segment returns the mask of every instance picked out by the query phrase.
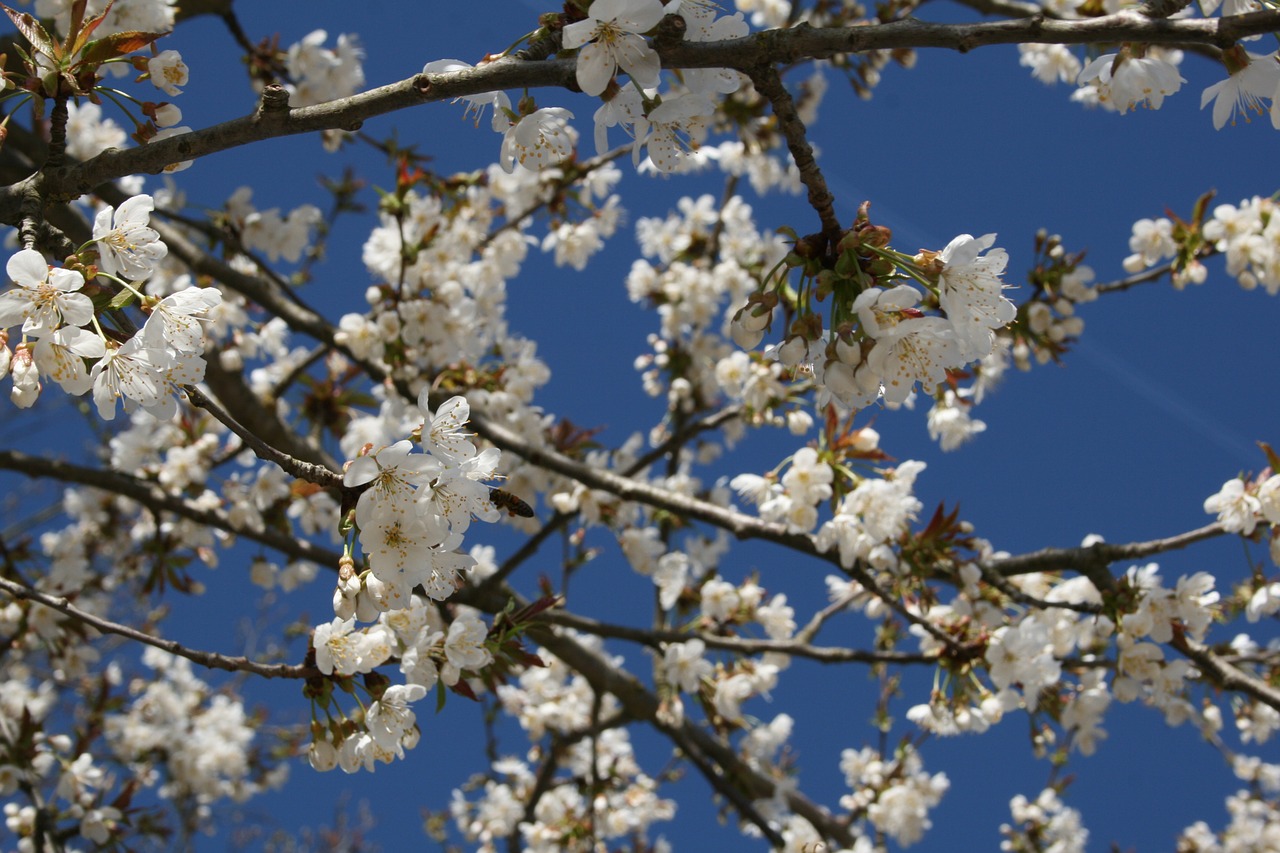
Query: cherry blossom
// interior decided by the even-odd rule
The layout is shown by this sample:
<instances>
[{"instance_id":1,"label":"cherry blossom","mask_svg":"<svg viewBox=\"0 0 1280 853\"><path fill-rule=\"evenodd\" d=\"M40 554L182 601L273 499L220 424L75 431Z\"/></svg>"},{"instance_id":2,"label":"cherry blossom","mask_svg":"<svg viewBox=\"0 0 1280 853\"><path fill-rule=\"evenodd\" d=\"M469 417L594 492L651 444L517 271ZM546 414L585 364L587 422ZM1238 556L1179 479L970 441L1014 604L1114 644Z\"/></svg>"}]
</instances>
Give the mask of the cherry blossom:
<instances>
[{"instance_id":1,"label":"cherry blossom","mask_svg":"<svg viewBox=\"0 0 1280 853\"><path fill-rule=\"evenodd\" d=\"M1261 56L1238 50L1231 56L1243 56L1242 67L1233 71L1227 78L1206 88L1202 94L1201 109L1213 102L1214 106L1212 115L1215 128L1220 130L1229 121L1234 124L1237 110L1241 111L1248 122L1248 112L1263 113L1263 100L1272 98L1280 84L1280 65L1275 60L1275 54Z\"/></svg>"},{"instance_id":2,"label":"cherry blossom","mask_svg":"<svg viewBox=\"0 0 1280 853\"><path fill-rule=\"evenodd\" d=\"M1096 58L1083 67L1076 81L1081 85L1091 84L1096 88L1098 101L1105 106L1122 114L1143 104L1153 109L1159 109L1167 95L1176 93L1184 81L1174 63L1161 55L1135 56L1126 51L1120 54L1105 54Z\"/></svg>"},{"instance_id":3,"label":"cherry blossom","mask_svg":"<svg viewBox=\"0 0 1280 853\"><path fill-rule=\"evenodd\" d=\"M509 122L506 114L511 108L510 98L503 91L495 91L454 99L468 102L463 117L473 117L477 127L485 111L489 107L493 108L491 123L493 131L501 133L507 129ZM472 69L473 65L454 59L442 59L429 62L423 68L424 74L443 74Z\"/></svg>"},{"instance_id":4,"label":"cherry blossom","mask_svg":"<svg viewBox=\"0 0 1280 853\"><path fill-rule=\"evenodd\" d=\"M1217 514L1218 520L1226 530L1248 536L1252 533L1258 521L1261 504L1256 496L1248 491L1243 480L1236 478L1225 482L1220 491L1204 501L1204 509L1206 513Z\"/></svg>"},{"instance_id":5,"label":"cherry blossom","mask_svg":"<svg viewBox=\"0 0 1280 853\"><path fill-rule=\"evenodd\" d=\"M33 353L36 364L42 375L53 379L66 393L78 396L87 392L92 384L89 371L85 366L84 358L101 358L106 352L105 344L100 337L83 329L72 326L64 326L53 333L37 340Z\"/></svg>"},{"instance_id":6,"label":"cherry blossom","mask_svg":"<svg viewBox=\"0 0 1280 853\"><path fill-rule=\"evenodd\" d=\"M687 93L666 100L649 112L643 121L637 123L636 141L633 147L633 159L638 165L640 147L645 147L649 159L659 171L666 173L678 172L693 166L695 153L705 138L708 124L715 109L714 103L708 96L698 93Z\"/></svg>"},{"instance_id":7,"label":"cherry blossom","mask_svg":"<svg viewBox=\"0 0 1280 853\"><path fill-rule=\"evenodd\" d=\"M900 321L888 335L877 338L875 346L867 357L867 367L882 382L884 399L891 403L903 403L913 390L916 383L928 386L944 381L948 369L955 368L964 363L963 350L952 325L946 319L935 317L909 317Z\"/></svg>"},{"instance_id":8,"label":"cherry blossom","mask_svg":"<svg viewBox=\"0 0 1280 853\"><path fill-rule=\"evenodd\" d=\"M175 358L163 349L147 344L141 332L119 346L108 346L105 354L92 368L93 398L99 414L105 420L114 420L117 401L136 404L145 408L158 407L168 391L165 380L165 373L176 365Z\"/></svg>"},{"instance_id":9,"label":"cherry blossom","mask_svg":"<svg viewBox=\"0 0 1280 853\"><path fill-rule=\"evenodd\" d=\"M90 298L79 292L84 284L84 277L76 271L49 267L41 253L31 249L22 249L10 257L6 269L9 278L19 286L0 295L0 328L10 327L22 319L24 334L39 336L51 333L63 325L82 326L88 323L95 313Z\"/></svg>"},{"instance_id":10,"label":"cherry blossom","mask_svg":"<svg viewBox=\"0 0 1280 853\"><path fill-rule=\"evenodd\" d=\"M500 153L500 162L506 172L514 171L516 162L530 170L537 171L556 165L572 153L577 136L567 122L574 115L565 108L553 107L539 109L511 124L505 132Z\"/></svg>"},{"instance_id":11,"label":"cherry blossom","mask_svg":"<svg viewBox=\"0 0 1280 853\"><path fill-rule=\"evenodd\" d=\"M178 51L174 50L165 50L147 60L147 68L151 80L155 86L171 97L175 97L183 91L178 87L187 85L189 78L189 70Z\"/></svg>"},{"instance_id":12,"label":"cherry blossom","mask_svg":"<svg viewBox=\"0 0 1280 853\"><path fill-rule=\"evenodd\" d=\"M107 207L100 211L95 218L93 235L100 252L99 266L106 274L119 275L134 281L147 279L167 254L167 246L161 241L158 233L149 227L149 216L154 207L153 197L139 194L122 203L118 209Z\"/></svg>"},{"instance_id":13,"label":"cherry blossom","mask_svg":"<svg viewBox=\"0 0 1280 853\"><path fill-rule=\"evenodd\" d=\"M1006 287L1000 279L1008 260L1007 253L1000 249L991 250L996 235L990 233L978 239L966 234L954 238L937 257L942 268L939 274L939 304L953 325L963 355L967 358L982 358L992 351L994 330L1002 328L1012 322L1016 315L1016 306L1001 294Z\"/></svg>"},{"instance_id":14,"label":"cherry blossom","mask_svg":"<svg viewBox=\"0 0 1280 853\"><path fill-rule=\"evenodd\" d=\"M714 670L713 664L704 658L705 643L697 638L684 643L670 644L664 651L665 677L684 692L696 695L700 689L702 680L711 676Z\"/></svg>"},{"instance_id":15,"label":"cherry blossom","mask_svg":"<svg viewBox=\"0 0 1280 853\"><path fill-rule=\"evenodd\" d=\"M359 90L365 84L362 63L364 53L357 38L349 34L340 34L334 47L325 47L328 35L324 29L316 29L288 49L286 64L290 77L294 81L291 102L293 106L306 106L349 96Z\"/></svg>"},{"instance_id":16,"label":"cherry blossom","mask_svg":"<svg viewBox=\"0 0 1280 853\"><path fill-rule=\"evenodd\" d=\"M144 328L144 335L150 344L156 345L162 342L179 353L201 354L204 350L204 333L198 315L204 315L217 307L222 301L222 293L215 288L190 287L165 297L155 305Z\"/></svg>"},{"instance_id":17,"label":"cherry blossom","mask_svg":"<svg viewBox=\"0 0 1280 853\"><path fill-rule=\"evenodd\" d=\"M665 13L660 0L595 0L587 11L588 19L570 24L564 28L563 45L566 50L579 49L576 70L577 81L583 92L589 95L601 95L619 67L642 89L657 86L661 68L658 56L640 34L656 26Z\"/></svg>"}]
</instances>

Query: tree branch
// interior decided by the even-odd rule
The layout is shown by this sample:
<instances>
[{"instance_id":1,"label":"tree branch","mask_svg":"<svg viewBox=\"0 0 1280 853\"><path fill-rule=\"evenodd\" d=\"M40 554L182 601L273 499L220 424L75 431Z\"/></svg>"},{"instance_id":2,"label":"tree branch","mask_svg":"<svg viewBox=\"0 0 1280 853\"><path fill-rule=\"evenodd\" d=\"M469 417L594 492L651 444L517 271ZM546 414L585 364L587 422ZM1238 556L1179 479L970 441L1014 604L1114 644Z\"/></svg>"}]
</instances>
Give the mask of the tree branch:
<instances>
[{"instance_id":1,"label":"tree branch","mask_svg":"<svg viewBox=\"0 0 1280 853\"><path fill-rule=\"evenodd\" d=\"M1021 555L988 561L987 567L1004 577L1047 571L1073 570L1094 580L1100 571L1108 579L1099 589L1107 588L1114 582L1106 568L1114 562L1132 559L1138 559L1181 548L1225 533L1221 524L1216 522L1205 527L1161 539L1121 544L1101 542L1075 548L1047 548Z\"/></svg>"},{"instance_id":2,"label":"tree branch","mask_svg":"<svg viewBox=\"0 0 1280 853\"><path fill-rule=\"evenodd\" d=\"M1263 680L1249 674L1216 655L1208 648L1187 637L1180 631L1175 631L1173 638L1169 644L1194 662L1211 677L1213 681L1225 690L1235 690L1251 696L1276 710L1280 710L1280 690Z\"/></svg>"},{"instance_id":3,"label":"tree branch","mask_svg":"<svg viewBox=\"0 0 1280 853\"><path fill-rule=\"evenodd\" d=\"M325 467L300 460L270 445L242 425L219 405L194 386L184 386L184 390L194 405L205 410L239 437L259 458L277 465L292 476L330 489L341 490L343 482L342 475L334 472Z\"/></svg>"},{"instance_id":4,"label":"tree branch","mask_svg":"<svg viewBox=\"0 0 1280 853\"><path fill-rule=\"evenodd\" d=\"M703 641L707 647L748 655L771 653L780 653L826 663L912 664L916 663L935 664L939 661L936 655L918 653L865 651L851 648L814 646L804 641L742 638L701 632L634 628L602 622L562 610L548 610L538 615L537 621L560 625L585 633L603 637L625 640L659 650L664 643L683 643L695 639Z\"/></svg>"},{"instance_id":5,"label":"tree branch","mask_svg":"<svg viewBox=\"0 0 1280 853\"><path fill-rule=\"evenodd\" d=\"M127 626L112 622L77 608L64 597L53 596L0 577L0 589L14 597L35 602L60 612L101 632L118 635L162 650L187 659L204 667L235 672L245 672L268 678L312 678L322 674L314 666L258 663L242 656L229 656L187 648L176 641L155 637Z\"/></svg>"},{"instance_id":6,"label":"tree branch","mask_svg":"<svg viewBox=\"0 0 1280 853\"><path fill-rule=\"evenodd\" d=\"M152 509L166 511L195 522L228 532L260 543L292 558L312 561L336 571L341 554L292 535L272 530L255 530L233 522L222 511L205 508L188 499L168 494L157 484L118 472L81 466L63 461L30 456L17 451L0 451L0 469L13 470L35 478L50 478L91 487L126 497Z\"/></svg>"},{"instance_id":7,"label":"tree branch","mask_svg":"<svg viewBox=\"0 0 1280 853\"><path fill-rule=\"evenodd\" d=\"M834 197L828 188L808 140L805 126L796 109L794 101L785 87L775 64L755 66L747 71L757 92L769 101L793 159L799 171L800 179L808 190L808 201L819 217L822 232L834 243L843 229L834 209Z\"/></svg>"},{"instance_id":8,"label":"tree branch","mask_svg":"<svg viewBox=\"0 0 1280 853\"><path fill-rule=\"evenodd\" d=\"M18 225L23 195L34 190L40 197L56 202L79 198L101 184L135 173L157 173L169 165L266 140L332 129L356 130L369 118L420 105L503 89L546 87L574 88L576 59L571 57L529 62L510 56L478 67L444 74L422 74L346 98L307 107L277 109L268 89L253 114L133 149L110 149L85 162L39 174L8 187L0 197L0 221ZM1098 44L1124 41L1163 45L1206 44L1225 49L1245 37L1280 30L1280 11L1263 11L1212 19L1153 19L1128 11L1096 18L1064 21L1035 16L1027 19L965 24L938 24L909 19L862 27L814 28L803 24L787 30L768 31L733 40L662 45L659 51L665 68L734 68L746 72L755 67L874 50L913 48L947 48L965 52L986 45L1026 43Z\"/></svg>"}]
</instances>

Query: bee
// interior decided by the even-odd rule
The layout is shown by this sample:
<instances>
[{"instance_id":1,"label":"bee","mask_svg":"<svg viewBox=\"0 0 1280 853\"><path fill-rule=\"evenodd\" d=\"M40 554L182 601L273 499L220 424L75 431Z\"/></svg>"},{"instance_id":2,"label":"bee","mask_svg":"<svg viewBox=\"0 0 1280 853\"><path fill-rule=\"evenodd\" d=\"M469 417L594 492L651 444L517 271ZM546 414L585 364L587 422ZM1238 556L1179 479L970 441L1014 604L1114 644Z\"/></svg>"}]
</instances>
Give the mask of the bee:
<instances>
[{"instance_id":1,"label":"bee","mask_svg":"<svg viewBox=\"0 0 1280 853\"><path fill-rule=\"evenodd\" d=\"M534 517L534 511L525 501L513 494L498 488L490 488L489 499L496 507L506 510L511 517L518 516L528 518Z\"/></svg>"}]
</instances>

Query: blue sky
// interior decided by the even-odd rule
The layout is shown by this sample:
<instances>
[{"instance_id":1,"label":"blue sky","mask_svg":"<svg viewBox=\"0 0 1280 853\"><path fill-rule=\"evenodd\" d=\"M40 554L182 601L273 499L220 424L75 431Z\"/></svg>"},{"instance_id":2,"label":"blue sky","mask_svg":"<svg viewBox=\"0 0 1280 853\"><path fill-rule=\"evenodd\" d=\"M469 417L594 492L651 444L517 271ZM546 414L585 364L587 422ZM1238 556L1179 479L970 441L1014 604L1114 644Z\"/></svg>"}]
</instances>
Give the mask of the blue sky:
<instances>
[{"instance_id":1,"label":"blue sky","mask_svg":"<svg viewBox=\"0 0 1280 853\"><path fill-rule=\"evenodd\" d=\"M1116 542L1160 537L1208 523L1201 502L1235 473L1264 466L1253 440L1280 442L1274 393L1276 302L1261 292L1245 293L1213 263L1208 283L1178 294L1163 282L1084 305L1085 337L1064 362L1010 377L976 413L989 427L969 446L944 456L927 438L923 412L870 412L890 454L929 462L916 487L926 507L956 504L979 533L1010 552L1076 544L1090 532ZM1063 235L1069 250L1087 249L1099 282L1119 277L1132 221L1169 210L1185 216L1200 193L1216 188L1220 203L1275 191L1274 156L1280 137L1265 118L1215 131L1198 95L1223 72L1197 56L1182 65L1188 84L1161 109L1120 116L1071 105L1066 87L1046 88L1018 66L1015 47L994 47L968 53L922 52L913 71L890 66L872 102L860 101L834 77L812 137L844 222L869 198L875 220L894 229L898 249L941 248L956 234L997 232L1011 259L1007 279L1021 282L1037 227ZM606 426L602 440L613 445L650 426L659 410L643 393L633 364L656 320L627 300L623 280L637 249L628 226L582 275L535 260L509 288L511 326L535 340L554 374L539 403L579 424ZM1153 711L1113 705L1105 723L1110 736L1094 757L1073 759L1067 803L1081 810L1095 849L1169 850L1178 831L1196 818L1224 825L1223 796L1239 787L1219 755L1188 728L1170 730ZM245 28L253 40L278 32L286 45L316 28L360 33L370 87L409 77L434 58L478 59L536 26L534 3L410 4L383 2L337 3L241 4ZM392 851L421 841L419 808L445 808L451 789L482 768L480 720L467 703L453 696L443 716L421 713L422 742L406 761L365 776L316 775L299 762L286 793L250 804L245 817L289 830L331 822L329 804L344 792L370 802L379 823L369 837ZM995 849L1012 794L1036 795L1051 769L1028 755L1026 716L1013 713L988 736L929 741L922 750L928 770L948 772L952 785L918 850ZM828 669L797 662L770 704L757 701L747 709L766 720L782 710L797 718L795 741L803 789L833 807L843 791L837 753L869 743L874 684L860 668ZM217 208L242 183L252 184L258 208L325 202L314 178L354 162L372 185L389 186L393 179L377 158L353 149L327 156L314 139L289 139L211 157L180 176L194 208ZM221 24L207 18L181 29L165 46L181 50L193 72L181 101L187 123L197 127L245 114L254 104ZM461 120L461 106L437 104L368 123L375 136L397 127L403 142L417 141L441 172L482 168L497 155L499 137ZM304 296L334 318L361 309L368 278L358 259L366 229L352 224ZM190 614L191 643L235 653L227 627L243 623L242 568L226 558ZM786 591L801 620L825 597L825 566L805 564L776 548L757 546L738 551L738 577L757 567L771 591ZM681 849L743 849L735 830L718 827L700 779L678 785L679 817L660 832ZM620 189L632 220L673 210L680 195L720 191L716 178L660 180L625 170ZM1203 568L1226 582L1248 571L1239 542L1223 540L1159 559L1167 582ZM626 602L622 589L647 596L645 582L613 554L575 577L577 600ZM815 219L795 197L753 201L761 227L813 229ZM793 449L783 435L753 437L731 470L765 470ZM286 713L306 711L297 684L256 686L250 695ZM594 104L584 97L544 91L538 103L570 107L586 140ZM322 580L291 603L323 620L330 596ZM825 643L857 642L866 625L852 616L833 623ZM921 672L896 711L922 701L931 673ZM637 735L653 772L664 759L654 738ZM935 21L967 16L948 8L925 6L918 17ZM600 616L638 625L645 615L604 609ZM617 647L641 673L649 666L636 648ZM503 751L523 753L523 735L508 730ZM494 532L501 557L517 540ZM1259 750L1265 760L1280 760L1274 742ZM547 571L558 565L554 546L546 547ZM226 846L225 835L204 844L208 850Z\"/></svg>"}]
</instances>

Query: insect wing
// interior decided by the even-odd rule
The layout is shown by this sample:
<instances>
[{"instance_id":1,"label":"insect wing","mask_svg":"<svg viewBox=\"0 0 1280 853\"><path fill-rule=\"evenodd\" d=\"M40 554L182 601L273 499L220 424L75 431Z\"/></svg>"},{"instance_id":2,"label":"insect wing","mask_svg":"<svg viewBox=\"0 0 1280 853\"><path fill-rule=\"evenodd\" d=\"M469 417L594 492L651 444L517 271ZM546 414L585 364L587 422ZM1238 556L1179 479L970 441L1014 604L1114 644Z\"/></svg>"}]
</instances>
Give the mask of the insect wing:
<instances>
[{"instance_id":1,"label":"insect wing","mask_svg":"<svg viewBox=\"0 0 1280 853\"><path fill-rule=\"evenodd\" d=\"M497 507L506 510L511 517L517 516L529 518L534 517L534 511L527 503L520 498L501 489L491 488L489 495L490 501Z\"/></svg>"}]
</instances>

